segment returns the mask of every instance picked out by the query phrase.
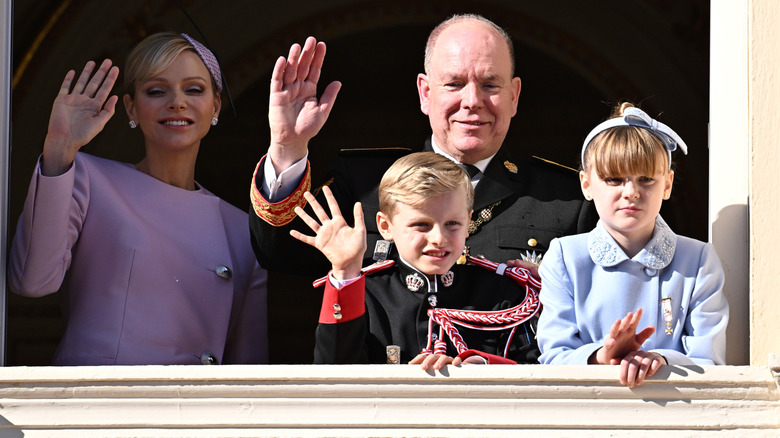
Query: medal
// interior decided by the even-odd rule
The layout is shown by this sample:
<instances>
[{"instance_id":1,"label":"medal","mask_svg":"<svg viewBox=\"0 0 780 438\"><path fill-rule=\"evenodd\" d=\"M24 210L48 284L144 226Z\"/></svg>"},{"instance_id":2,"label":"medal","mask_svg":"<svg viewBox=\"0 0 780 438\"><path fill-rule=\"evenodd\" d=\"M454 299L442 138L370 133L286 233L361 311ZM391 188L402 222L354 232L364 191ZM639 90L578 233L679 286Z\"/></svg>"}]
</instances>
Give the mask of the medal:
<instances>
[{"instance_id":1,"label":"medal","mask_svg":"<svg viewBox=\"0 0 780 438\"><path fill-rule=\"evenodd\" d=\"M481 225L488 222L492 219L492 211L495 207L499 205L501 201L491 205L486 208L482 209L478 214L476 219L470 221L468 230L470 235L476 233Z\"/></svg>"},{"instance_id":2,"label":"medal","mask_svg":"<svg viewBox=\"0 0 780 438\"><path fill-rule=\"evenodd\" d=\"M665 334L670 335L672 334L672 317L671 298L662 298L661 302L662 306L664 319L666 323L666 327Z\"/></svg>"},{"instance_id":3,"label":"medal","mask_svg":"<svg viewBox=\"0 0 780 438\"><path fill-rule=\"evenodd\" d=\"M386 348L386 364L400 364L400 346L396 345L387 345Z\"/></svg>"},{"instance_id":4,"label":"medal","mask_svg":"<svg viewBox=\"0 0 780 438\"><path fill-rule=\"evenodd\" d=\"M392 241L383 240L379 240L376 242L375 249L373 255L373 259L380 262L386 260L389 252L392 245Z\"/></svg>"},{"instance_id":5,"label":"medal","mask_svg":"<svg viewBox=\"0 0 780 438\"><path fill-rule=\"evenodd\" d=\"M519 259L532 263L538 267L539 266L540 266L543 254L539 253L538 252L537 254L535 250L531 252L530 252L526 250L525 254L521 255Z\"/></svg>"}]
</instances>

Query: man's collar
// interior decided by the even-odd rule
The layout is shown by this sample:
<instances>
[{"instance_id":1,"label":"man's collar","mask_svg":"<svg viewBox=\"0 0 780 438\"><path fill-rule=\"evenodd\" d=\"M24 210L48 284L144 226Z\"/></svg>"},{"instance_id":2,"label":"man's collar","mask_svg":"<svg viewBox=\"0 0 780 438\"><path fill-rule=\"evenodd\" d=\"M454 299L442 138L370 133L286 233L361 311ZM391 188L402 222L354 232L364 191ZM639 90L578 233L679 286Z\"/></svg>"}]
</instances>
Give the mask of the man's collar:
<instances>
[{"instance_id":1,"label":"man's collar","mask_svg":"<svg viewBox=\"0 0 780 438\"><path fill-rule=\"evenodd\" d=\"M460 162L448 154L438 147L432 135L431 140L431 145L434 152L444 156L448 158L454 162L460 164ZM479 169L483 175L489 164L495 155L479 161L475 163L471 163Z\"/></svg>"}]
</instances>

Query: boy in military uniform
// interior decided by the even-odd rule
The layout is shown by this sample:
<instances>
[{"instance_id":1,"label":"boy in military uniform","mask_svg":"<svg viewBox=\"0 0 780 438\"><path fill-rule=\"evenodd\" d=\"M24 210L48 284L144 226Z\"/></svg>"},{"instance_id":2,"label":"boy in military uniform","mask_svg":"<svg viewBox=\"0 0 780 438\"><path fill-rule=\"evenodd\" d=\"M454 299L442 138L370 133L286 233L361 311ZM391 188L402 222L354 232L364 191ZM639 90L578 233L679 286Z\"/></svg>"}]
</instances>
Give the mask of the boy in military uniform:
<instances>
[{"instance_id":1,"label":"boy in military uniform","mask_svg":"<svg viewBox=\"0 0 780 438\"><path fill-rule=\"evenodd\" d=\"M376 221L386 251L377 251L379 262L362 269L363 256L366 246L366 230L361 204L354 205L355 226L351 227L346 223L330 190L322 188L332 216L307 192L305 198L311 204L316 219L297 207L295 211L316 234L312 237L292 230L293 237L320 250L333 266L327 277L315 283L325 287L315 344L315 363L383 363L400 354L400 363L421 364L423 369L439 369L447 364L474 363L537 363L539 352L533 331L539 306L537 294L540 284L523 269L463 256L473 202L473 188L469 177L460 166L444 156L428 151L400 157L385 173L379 187L379 211Z\"/></svg>"}]
</instances>

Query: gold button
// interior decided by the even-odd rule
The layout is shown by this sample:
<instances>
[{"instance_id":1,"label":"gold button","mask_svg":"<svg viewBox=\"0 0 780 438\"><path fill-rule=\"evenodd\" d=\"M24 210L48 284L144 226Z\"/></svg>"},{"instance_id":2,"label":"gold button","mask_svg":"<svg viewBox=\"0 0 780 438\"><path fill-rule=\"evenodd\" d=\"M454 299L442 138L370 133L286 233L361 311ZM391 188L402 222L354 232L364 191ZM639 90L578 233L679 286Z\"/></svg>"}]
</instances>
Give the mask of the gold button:
<instances>
[{"instance_id":1,"label":"gold button","mask_svg":"<svg viewBox=\"0 0 780 438\"><path fill-rule=\"evenodd\" d=\"M532 247L535 247L538 243L536 239L532 238L530 238L527 242L528 245Z\"/></svg>"}]
</instances>

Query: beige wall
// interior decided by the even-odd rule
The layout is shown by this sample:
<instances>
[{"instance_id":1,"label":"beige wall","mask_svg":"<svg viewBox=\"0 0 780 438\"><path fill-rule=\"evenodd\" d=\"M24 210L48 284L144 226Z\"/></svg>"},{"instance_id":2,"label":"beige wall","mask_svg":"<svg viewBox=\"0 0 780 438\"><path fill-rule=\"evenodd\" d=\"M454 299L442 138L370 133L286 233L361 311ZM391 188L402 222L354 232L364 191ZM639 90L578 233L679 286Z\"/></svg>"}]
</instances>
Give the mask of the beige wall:
<instances>
[{"instance_id":1,"label":"beige wall","mask_svg":"<svg viewBox=\"0 0 780 438\"><path fill-rule=\"evenodd\" d=\"M770 353L780 352L780 300L778 296L780 265L780 232L777 227L780 223L780 114L777 108L780 97L780 89L777 77L780 72L780 40L777 33L777 24L780 20L780 2L773 0L752 0L750 4L749 28L749 102L750 186L750 261L751 265L750 276L751 303L750 312L750 363L758 365L766 364Z\"/></svg>"}]
</instances>

